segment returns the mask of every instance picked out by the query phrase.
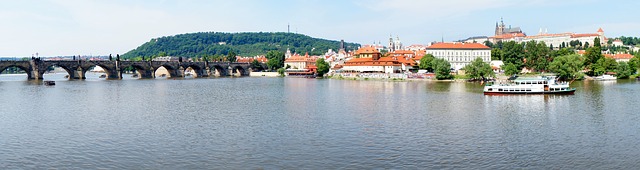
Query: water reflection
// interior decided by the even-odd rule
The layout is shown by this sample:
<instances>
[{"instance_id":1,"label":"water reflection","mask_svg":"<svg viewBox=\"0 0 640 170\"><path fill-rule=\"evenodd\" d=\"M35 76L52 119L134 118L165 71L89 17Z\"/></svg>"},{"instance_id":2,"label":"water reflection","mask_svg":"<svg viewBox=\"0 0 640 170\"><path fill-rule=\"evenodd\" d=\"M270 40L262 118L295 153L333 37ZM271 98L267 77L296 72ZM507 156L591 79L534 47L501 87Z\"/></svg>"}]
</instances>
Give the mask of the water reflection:
<instances>
[{"instance_id":1,"label":"water reflection","mask_svg":"<svg viewBox=\"0 0 640 170\"><path fill-rule=\"evenodd\" d=\"M451 87L451 85L455 85L457 83L447 82L431 82L427 83L427 87L426 85L428 91L443 92L449 92Z\"/></svg>"}]
</instances>

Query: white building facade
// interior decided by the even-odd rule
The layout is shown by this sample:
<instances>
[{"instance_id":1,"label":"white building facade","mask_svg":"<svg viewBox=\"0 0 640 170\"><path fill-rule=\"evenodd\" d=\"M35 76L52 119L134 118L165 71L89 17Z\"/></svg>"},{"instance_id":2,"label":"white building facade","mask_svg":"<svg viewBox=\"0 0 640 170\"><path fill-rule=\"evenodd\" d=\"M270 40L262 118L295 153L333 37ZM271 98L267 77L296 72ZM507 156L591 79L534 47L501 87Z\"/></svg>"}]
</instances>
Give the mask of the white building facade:
<instances>
[{"instance_id":1,"label":"white building facade","mask_svg":"<svg viewBox=\"0 0 640 170\"><path fill-rule=\"evenodd\" d=\"M457 71L461 69L470 63L477 58L481 58L485 62L489 63L491 60L491 48L479 43L461 43L456 42L452 43L440 43L434 44L426 48L426 53L432 55L436 58L444 59L450 63L452 68Z\"/></svg>"},{"instance_id":2,"label":"white building facade","mask_svg":"<svg viewBox=\"0 0 640 170\"><path fill-rule=\"evenodd\" d=\"M533 36L528 36L522 41L527 42L533 40L540 42L544 42L548 47L552 47L556 48L560 47L564 43L568 47L571 41L578 41L584 45L589 44L589 46L594 46L594 40L599 37L601 45L605 45L608 39L604 36L604 32L601 27L596 33L589 33L581 34L569 33L549 34L545 32L541 32L537 35Z\"/></svg>"}]
</instances>

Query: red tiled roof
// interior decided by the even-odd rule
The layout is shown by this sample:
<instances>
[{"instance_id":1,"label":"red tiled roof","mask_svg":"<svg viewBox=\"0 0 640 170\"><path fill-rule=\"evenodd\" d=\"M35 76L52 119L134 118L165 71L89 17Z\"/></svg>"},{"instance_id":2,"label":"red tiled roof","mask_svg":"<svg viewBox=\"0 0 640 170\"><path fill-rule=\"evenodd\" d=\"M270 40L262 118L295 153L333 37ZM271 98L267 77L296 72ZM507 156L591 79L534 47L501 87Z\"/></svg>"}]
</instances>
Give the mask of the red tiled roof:
<instances>
[{"instance_id":1,"label":"red tiled roof","mask_svg":"<svg viewBox=\"0 0 640 170\"><path fill-rule=\"evenodd\" d=\"M419 55L413 58L416 62L417 61L421 60L424 56L425 55L423 55Z\"/></svg>"},{"instance_id":2,"label":"red tiled roof","mask_svg":"<svg viewBox=\"0 0 640 170\"><path fill-rule=\"evenodd\" d=\"M265 56L249 57L242 57L238 56L236 62L253 62L253 60L258 60L256 61L264 63L268 62L268 60Z\"/></svg>"},{"instance_id":3,"label":"red tiled roof","mask_svg":"<svg viewBox=\"0 0 640 170\"><path fill-rule=\"evenodd\" d=\"M426 48L429 49L490 49L490 48L482 44L476 43L436 43Z\"/></svg>"},{"instance_id":4,"label":"red tiled roof","mask_svg":"<svg viewBox=\"0 0 640 170\"><path fill-rule=\"evenodd\" d=\"M544 37L555 37L570 36L574 34L572 33L562 33L552 34L548 34L544 33L546 34L541 34L532 36L528 36L525 38L532 39Z\"/></svg>"},{"instance_id":5,"label":"red tiled roof","mask_svg":"<svg viewBox=\"0 0 640 170\"><path fill-rule=\"evenodd\" d=\"M383 57L378 60L373 60L373 58L356 58L349 60L345 62L344 66L399 66L402 64L401 63L395 60L391 59L391 57Z\"/></svg>"},{"instance_id":6,"label":"red tiled roof","mask_svg":"<svg viewBox=\"0 0 640 170\"><path fill-rule=\"evenodd\" d=\"M523 33L514 33L510 34L508 33L506 34L505 34L494 36L495 39L510 39L516 37L525 37L527 36Z\"/></svg>"},{"instance_id":7,"label":"red tiled roof","mask_svg":"<svg viewBox=\"0 0 640 170\"><path fill-rule=\"evenodd\" d=\"M373 61L373 58L352 58L352 59L345 62L362 62L369 61Z\"/></svg>"},{"instance_id":8,"label":"red tiled roof","mask_svg":"<svg viewBox=\"0 0 640 170\"><path fill-rule=\"evenodd\" d=\"M604 32L602 28L599 28L597 32Z\"/></svg>"},{"instance_id":9,"label":"red tiled roof","mask_svg":"<svg viewBox=\"0 0 640 170\"><path fill-rule=\"evenodd\" d=\"M608 54L603 55L608 58L619 59L630 59L634 57L633 55L629 54L616 54L614 55Z\"/></svg>"},{"instance_id":10,"label":"red tiled roof","mask_svg":"<svg viewBox=\"0 0 640 170\"><path fill-rule=\"evenodd\" d=\"M366 47L362 47L356 51L356 55L361 54L371 54L380 53L376 48L372 47L368 47L364 46Z\"/></svg>"},{"instance_id":11,"label":"red tiled roof","mask_svg":"<svg viewBox=\"0 0 640 170\"><path fill-rule=\"evenodd\" d=\"M285 62L300 62L311 61L315 62L318 58L318 56L309 56L307 53L305 56L297 55L292 56L289 58L285 59Z\"/></svg>"},{"instance_id":12,"label":"red tiled roof","mask_svg":"<svg viewBox=\"0 0 640 170\"><path fill-rule=\"evenodd\" d=\"M599 34L574 34L570 36L572 37L570 38L574 38L587 37L599 36Z\"/></svg>"},{"instance_id":13,"label":"red tiled roof","mask_svg":"<svg viewBox=\"0 0 640 170\"><path fill-rule=\"evenodd\" d=\"M394 51L389 53L390 54L415 54L415 52L407 50L398 50Z\"/></svg>"}]
</instances>

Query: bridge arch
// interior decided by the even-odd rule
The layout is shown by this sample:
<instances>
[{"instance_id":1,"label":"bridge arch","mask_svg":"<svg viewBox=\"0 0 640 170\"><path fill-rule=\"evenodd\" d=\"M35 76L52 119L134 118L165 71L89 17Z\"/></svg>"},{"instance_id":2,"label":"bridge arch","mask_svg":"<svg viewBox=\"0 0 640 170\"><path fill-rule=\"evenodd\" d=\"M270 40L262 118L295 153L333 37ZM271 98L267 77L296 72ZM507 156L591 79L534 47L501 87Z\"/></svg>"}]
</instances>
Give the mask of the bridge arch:
<instances>
[{"instance_id":1,"label":"bridge arch","mask_svg":"<svg viewBox=\"0 0 640 170\"><path fill-rule=\"evenodd\" d=\"M248 70L245 70L245 68L241 66L236 66L232 68L232 75L234 76L238 76L238 77L246 75L245 72L246 74Z\"/></svg>"},{"instance_id":2,"label":"bridge arch","mask_svg":"<svg viewBox=\"0 0 640 170\"><path fill-rule=\"evenodd\" d=\"M125 66L121 68L120 68L121 73L127 70L131 69L135 72L134 73L133 77L137 77L138 79L147 78L153 78L153 74L151 74L151 70L141 65L137 64L130 64L132 65ZM122 75L121 76L122 78Z\"/></svg>"},{"instance_id":3,"label":"bridge arch","mask_svg":"<svg viewBox=\"0 0 640 170\"><path fill-rule=\"evenodd\" d=\"M185 78L188 74L187 71L190 67L192 71L193 69L192 76L195 78L201 77L205 77L209 76L205 74L205 70L200 66L195 64L187 64L189 65L184 65L182 70L185 74Z\"/></svg>"},{"instance_id":4,"label":"bridge arch","mask_svg":"<svg viewBox=\"0 0 640 170\"><path fill-rule=\"evenodd\" d=\"M180 77L179 73L178 75L178 69L180 68L175 68L175 67L168 64L164 64L157 67L151 68L153 69L152 71L156 78L159 77L165 77L171 78ZM159 73L159 71L162 67L163 68L167 71L168 74L164 75L162 75L166 73Z\"/></svg>"},{"instance_id":5,"label":"bridge arch","mask_svg":"<svg viewBox=\"0 0 640 170\"><path fill-rule=\"evenodd\" d=\"M217 65L217 64L215 65L211 65L210 67L210 71L212 75L210 76L214 76L221 77L227 76L228 73L227 68L221 65Z\"/></svg>"},{"instance_id":6,"label":"bridge arch","mask_svg":"<svg viewBox=\"0 0 640 170\"><path fill-rule=\"evenodd\" d=\"M82 75L85 76L88 71L95 69L95 67L99 67L102 68L106 77L104 78L110 78L116 76L118 76L114 74L115 70L113 70L109 67L107 65L101 64L92 64L94 65L85 66L87 67L82 67Z\"/></svg>"},{"instance_id":7,"label":"bridge arch","mask_svg":"<svg viewBox=\"0 0 640 170\"><path fill-rule=\"evenodd\" d=\"M5 71L10 68L17 68L22 70L27 74L27 78L32 80L33 76L29 68L21 65L15 64L10 64L12 65L8 65L0 66L0 74L1 74Z\"/></svg>"},{"instance_id":8,"label":"bridge arch","mask_svg":"<svg viewBox=\"0 0 640 170\"><path fill-rule=\"evenodd\" d=\"M53 63L49 64L46 64L44 70L40 70L41 73L38 74L43 74L48 71L49 68L58 67L63 68L61 69L65 70L68 75L68 79L85 79L84 74L80 75L78 75L78 69L80 68L78 65L72 66L59 63Z\"/></svg>"}]
</instances>

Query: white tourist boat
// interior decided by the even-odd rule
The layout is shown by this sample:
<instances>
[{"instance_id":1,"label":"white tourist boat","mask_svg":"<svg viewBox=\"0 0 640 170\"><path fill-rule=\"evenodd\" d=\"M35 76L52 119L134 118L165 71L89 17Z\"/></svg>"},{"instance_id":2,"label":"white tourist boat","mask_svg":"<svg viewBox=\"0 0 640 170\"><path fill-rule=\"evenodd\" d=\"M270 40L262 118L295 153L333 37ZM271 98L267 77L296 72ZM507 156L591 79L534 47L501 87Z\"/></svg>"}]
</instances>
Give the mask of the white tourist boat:
<instances>
[{"instance_id":1,"label":"white tourist boat","mask_svg":"<svg viewBox=\"0 0 640 170\"><path fill-rule=\"evenodd\" d=\"M605 75L595 77L594 79L600 81L609 81L618 79L614 76L605 74Z\"/></svg>"},{"instance_id":2,"label":"white tourist boat","mask_svg":"<svg viewBox=\"0 0 640 170\"><path fill-rule=\"evenodd\" d=\"M538 77L517 78L508 82L504 83L500 83L492 82L487 84L484 88L484 95L493 95L516 94L573 94L576 89L574 88L570 88L568 82L558 82L555 76L542 76Z\"/></svg>"}]
</instances>

